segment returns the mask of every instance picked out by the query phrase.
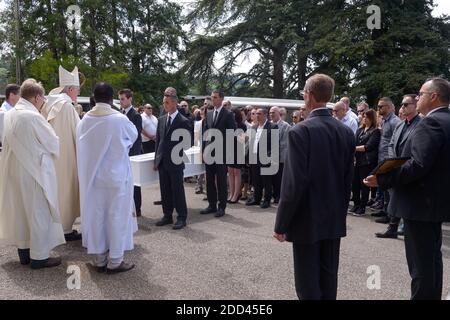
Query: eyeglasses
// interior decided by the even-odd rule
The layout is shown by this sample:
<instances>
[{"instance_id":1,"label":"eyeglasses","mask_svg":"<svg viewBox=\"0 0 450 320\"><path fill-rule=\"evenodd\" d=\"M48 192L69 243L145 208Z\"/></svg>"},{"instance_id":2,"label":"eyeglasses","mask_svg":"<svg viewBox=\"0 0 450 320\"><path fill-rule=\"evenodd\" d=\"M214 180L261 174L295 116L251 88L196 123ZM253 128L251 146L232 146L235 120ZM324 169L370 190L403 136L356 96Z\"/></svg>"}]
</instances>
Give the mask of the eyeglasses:
<instances>
[{"instance_id":1,"label":"eyeglasses","mask_svg":"<svg viewBox=\"0 0 450 320\"><path fill-rule=\"evenodd\" d=\"M428 94L430 95L436 92L419 92L417 96L420 98L421 97L426 94Z\"/></svg>"},{"instance_id":2,"label":"eyeglasses","mask_svg":"<svg viewBox=\"0 0 450 320\"><path fill-rule=\"evenodd\" d=\"M187 105L183 105L185 104L181 105L179 105L183 108L187 108L189 106Z\"/></svg>"},{"instance_id":3,"label":"eyeglasses","mask_svg":"<svg viewBox=\"0 0 450 320\"><path fill-rule=\"evenodd\" d=\"M388 105L378 105L377 108L380 109L385 108L383 107L388 107Z\"/></svg>"},{"instance_id":4,"label":"eyeglasses","mask_svg":"<svg viewBox=\"0 0 450 320\"><path fill-rule=\"evenodd\" d=\"M296 116L291 117L294 119L298 119L298 117Z\"/></svg>"},{"instance_id":5,"label":"eyeglasses","mask_svg":"<svg viewBox=\"0 0 450 320\"><path fill-rule=\"evenodd\" d=\"M401 107L407 107L409 105L415 105L415 103L403 103L402 102Z\"/></svg>"},{"instance_id":6,"label":"eyeglasses","mask_svg":"<svg viewBox=\"0 0 450 320\"><path fill-rule=\"evenodd\" d=\"M358 114L362 114L366 111L364 110L358 110L357 112Z\"/></svg>"}]
</instances>

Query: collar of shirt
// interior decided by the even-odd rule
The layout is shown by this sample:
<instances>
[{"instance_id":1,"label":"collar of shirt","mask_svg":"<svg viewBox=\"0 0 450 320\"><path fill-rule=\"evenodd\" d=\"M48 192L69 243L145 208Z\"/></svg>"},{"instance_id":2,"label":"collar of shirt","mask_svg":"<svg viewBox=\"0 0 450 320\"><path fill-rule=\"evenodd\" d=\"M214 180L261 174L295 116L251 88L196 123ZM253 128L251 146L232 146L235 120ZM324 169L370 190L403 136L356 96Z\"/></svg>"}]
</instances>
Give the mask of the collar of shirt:
<instances>
[{"instance_id":1,"label":"collar of shirt","mask_svg":"<svg viewBox=\"0 0 450 320\"><path fill-rule=\"evenodd\" d=\"M259 124L258 129L263 129L266 125L268 121L267 119L264 124L262 126L260 125Z\"/></svg>"},{"instance_id":2,"label":"collar of shirt","mask_svg":"<svg viewBox=\"0 0 450 320\"><path fill-rule=\"evenodd\" d=\"M172 123L177 115L178 115L179 111L177 110L173 113L168 115L171 117L171 121Z\"/></svg>"},{"instance_id":3,"label":"collar of shirt","mask_svg":"<svg viewBox=\"0 0 450 320\"><path fill-rule=\"evenodd\" d=\"M221 106L217 108L214 108L214 112L216 112L217 111L219 115L223 107Z\"/></svg>"},{"instance_id":4,"label":"collar of shirt","mask_svg":"<svg viewBox=\"0 0 450 320\"><path fill-rule=\"evenodd\" d=\"M125 114L129 114L128 113L131 109L132 108L134 107L132 106L129 107L125 109L124 108Z\"/></svg>"},{"instance_id":5,"label":"collar of shirt","mask_svg":"<svg viewBox=\"0 0 450 320\"><path fill-rule=\"evenodd\" d=\"M391 113L390 112L386 118L383 118L384 122L386 122L390 120L395 114L396 113L392 112Z\"/></svg>"},{"instance_id":6,"label":"collar of shirt","mask_svg":"<svg viewBox=\"0 0 450 320\"><path fill-rule=\"evenodd\" d=\"M410 126L419 115L418 114L413 118L412 117L411 121L408 121L406 118L405 122L406 126Z\"/></svg>"},{"instance_id":7,"label":"collar of shirt","mask_svg":"<svg viewBox=\"0 0 450 320\"><path fill-rule=\"evenodd\" d=\"M312 114L317 111L322 110L328 110L326 111L330 110L326 107L321 107L319 108L315 109L309 113Z\"/></svg>"},{"instance_id":8,"label":"collar of shirt","mask_svg":"<svg viewBox=\"0 0 450 320\"><path fill-rule=\"evenodd\" d=\"M427 117L431 115L433 113L439 110L446 108L449 108L446 106L441 106L443 107L439 107L429 112L426 116Z\"/></svg>"},{"instance_id":9,"label":"collar of shirt","mask_svg":"<svg viewBox=\"0 0 450 320\"><path fill-rule=\"evenodd\" d=\"M8 111L12 109L13 107L6 101L5 100L1 107L1 109L5 110L3 111Z\"/></svg>"},{"instance_id":10,"label":"collar of shirt","mask_svg":"<svg viewBox=\"0 0 450 320\"><path fill-rule=\"evenodd\" d=\"M111 108L111 105L104 103L96 103L96 107L97 106L105 108Z\"/></svg>"}]
</instances>

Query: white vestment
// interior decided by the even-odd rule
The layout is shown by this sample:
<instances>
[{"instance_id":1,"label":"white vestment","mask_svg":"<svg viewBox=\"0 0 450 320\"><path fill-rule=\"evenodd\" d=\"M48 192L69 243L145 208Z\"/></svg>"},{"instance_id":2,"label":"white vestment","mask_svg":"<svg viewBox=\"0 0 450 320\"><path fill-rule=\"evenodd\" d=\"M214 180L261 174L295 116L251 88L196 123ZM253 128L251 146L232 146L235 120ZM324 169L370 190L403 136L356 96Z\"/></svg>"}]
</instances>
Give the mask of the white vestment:
<instances>
[{"instance_id":1,"label":"white vestment","mask_svg":"<svg viewBox=\"0 0 450 320\"><path fill-rule=\"evenodd\" d=\"M5 112L2 110L0 110L0 143L2 142L3 138L3 134L4 120Z\"/></svg>"},{"instance_id":2,"label":"white vestment","mask_svg":"<svg viewBox=\"0 0 450 320\"><path fill-rule=\"evenodd\" d=\"M128 154L137 137L137 131L133 123L124 115L112 109L109 105L98 103L96 107L85 116L78 126L77 131L77 151L81 206L81 228L83 236L83 246L88 249L88 254L103 254L109 251L109 257L113 259L123 257L124 252L134 248L133 235L137 230L137 222L134 212L135 212L133 196L133 180L130 160Z\"/></svg>"},{"instance_id":3,"label":"white vestment","mask_svg":"<svg viewBox=\"0 0 450 320\"><path fill-rule=\"evenodd\" d=\"M54 129L56 134L59 138L60 146L60 151L58 159L56 159L55 164L58 183L59 206L64 233L71 233L75 221L80 215L79 183L78 178L76 152L76 129L80 119L72 104L72 100L66 93L62 94L49 96L46 105L42 108L41 113L47 120Z\"/></svg>"},{"instance_id":4,"label":"white vestment","mask_svg":"<svg viewBox=\"0 0 450 320\"><path fill-rule=\"evenodd\" d=\"M21 98L14 109L5 114L4 129L3 150L1 154L0 168L0 239L6 240L20 249L30 249L31 259L38 260L48 259L50 250L57 246L65 243L59 212L56 174L54 160L59 154L59 140L52 128L31 103Z\"/></svg>"}]
</instances>

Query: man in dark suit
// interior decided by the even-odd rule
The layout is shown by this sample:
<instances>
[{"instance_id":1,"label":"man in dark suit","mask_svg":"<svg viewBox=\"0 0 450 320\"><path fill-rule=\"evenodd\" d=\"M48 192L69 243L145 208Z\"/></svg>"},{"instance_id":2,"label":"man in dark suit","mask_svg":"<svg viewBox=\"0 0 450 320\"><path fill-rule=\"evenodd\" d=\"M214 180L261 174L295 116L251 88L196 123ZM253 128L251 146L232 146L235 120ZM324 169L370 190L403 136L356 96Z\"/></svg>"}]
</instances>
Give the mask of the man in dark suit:
<instances>
[{"instance_id":1,"label":"man in dark suit","mask_svg":"<svg viewBox=\"0 0 450 320\"><path fill-rule=\"evenodd\" d=\"M275 175L266 175L260 170L265 167L269 167L271 163L263 163L260 152L261 146L266 143L267 147L267 155L269 159L272 155L272 142L271 140L272 130L278 129L277 125L271 123L268 119L268 111L264 109L258 109L256 114L258 125L252 127L255 137L251 139L251 145L249 151L253 154L253 158L256 159L256 163L250 163L250 168L254 189L254 197L245 204L248 206L260 205L261 209L266 209L270 207L270 204L273 193L273 184ZM263 192L264 188L264 201L261 203Z\"/></svg>"},{"instance_id":2,"label":"man in dark suit","mask_svg":"<svg viewBox=\"0 0 450 320\"><path fill-rule=\"evenodd\" d=\"M155 225L160 226L164 226L169 224L173 224L173 212L175 208L178 215L177 220L172 229L179 230L186 226L187 214L187 207L184 186L184 162L177 163L172 157L172 150L183 141L181 138L176 141L172 141L172 134L177 130L181 129L185 130L189 138L186 149L191 146L191 132L190 123L177 109L177 98L169 95L165 95L163 102L164 107L166 111L166 115L160 118L159 117L156 139L155 166L155 170L159 170L159 177L163 211L164 217ZM179 156L183 158L184 149L181 149Z\"/></svg>"},{"instance_id":3,"label":"man in dark suit","mask_svg":"<svg viewBox=\"0 0 450 320\"><path fill-rule=\"evenodd\" d=\"M296 292L300 300L336 300L337 294L339 255L341 238L346 236L346 218L350 198L355 148L355 138L352 130L333 117L325 105L332 99L335 81L326 75L316 74L306 81L304 98L306 106L307 119L290 130L288 144L288 152L284 169L280 202L275 225L275 238L282 242L287 240L293 243Z\"/></svg>"},{"instance_id":4,"label":"man in dark suit","mask_svg":"<svg viewBox=\"0 0 450 320\"><path fill-rule=\"evenodd\" d=\"M214 129L220 131L223 139L223 149L211 153L212 158L209 164L207 160L206 167L207 198L210 205L207 208L201 211L201 214L210 214L214 213L217 218L224 216L227 202L227 170L226 157L227 152L226 145L226 130L236 130L237 125L232 112L222 107L222 103L224 99L224 93L220 90L214 90L212 93L211 98L214 109L207 113L204 137L208 137L208 129ZM206 141L204 145L206 151L209 144L213 143L213 141Z\"/></svg>"},{"instance_id":5,"label":"man in dark suit","mask_svg":"<svg viewBox=\"0 0 450 320\"><path fill-rule=\"evenodd\" d=\"M129 156L134 156L142 154L142 140L141 136L142 128L142 118L140 114L136 111L132 105L133 97L133 92L128 89L124 89L119 91L119 98L122 111L135 126L138 133L138 137L129 152ZM142 201L141 194L141 188L136 186L134 188L134 198L137 217L141 216L141 205Z\"/></svg>"},{"instance_id":6,"label":"man in dark suit","mask_svg":"<svg viewBox=\"0 0 450 320\"><path fill-rule=\"evenodd\" d=\"M414 131L421 120L417 110L417 104L416 95L404 95L400 111L403 112L406 119L398 124L393 133L391 141L388 147L388 152L389 158L395 158L403 156L407 157L411 157L411 144L409 138ZM395 212L399 208L395 205L396 199L395 190L390 190L391 194L391 199L388 210L390 217L390 223L385 233L376 233L376 237L381 238L398 239L398 229L401 218L399 218Z\"/></svg>"},{"instance_id":7,"label":"man in dark suit","mask_svg":"<svg viewBox=\"0 0 450 320\"><path fill-rule=\"evenodd\" d=\"M418 110L424 117L409 138L411 145L411 159L401 167L383 175L371 176L366 179L365 183L370 186L379 185L386 188L393 188L395 192L395 199L396 215L404 219L405 233L405 247L409 270L412 280L411 288L413 300L440 300L442 296L443 274L443 265L441 248L442 244L442 222L450 222L450 205L448 191L450 187L450 111L448 107L450 102L450 84L447 80L440 78L434 78L423 84L418 97Z\"/></svg>"}]
</instances>

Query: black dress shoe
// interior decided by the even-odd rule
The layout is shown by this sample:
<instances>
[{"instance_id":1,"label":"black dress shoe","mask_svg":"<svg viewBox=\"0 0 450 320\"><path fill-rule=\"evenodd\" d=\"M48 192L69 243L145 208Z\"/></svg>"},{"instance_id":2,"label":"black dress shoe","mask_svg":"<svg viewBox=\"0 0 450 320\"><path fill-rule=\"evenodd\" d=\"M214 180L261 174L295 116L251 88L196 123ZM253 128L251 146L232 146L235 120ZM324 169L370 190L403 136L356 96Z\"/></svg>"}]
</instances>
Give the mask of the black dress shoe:
<instances>
[{"instance_id":1,"label":"black dress shoe","mask_svg":"<svg viewBox=\"0 0 450 320\"><path fill-rule=\"evenodd\" d=\"M218 211L217 208L211 207L209 207L205 209L200 211L200 214L203 215L212 214L217 212Z\"/></svg>"},{"instance_id":2,"label":"black dress shoe","mask_svg":"<svg viewBox=\"0 0 450 320\"><path fill-rule=\"evenodd\" d=\"M258 202L254 200L251 200L246 202L246 206L255 206L260 205L260 202Z\"/></svg>"},{"instance_id":3,"label":"black dress shoe","mask_svg":"<svg viewBox=\"0 0 450 320\"><path fill-rule=\"evenodd\" d=\"M224 216L225 215L225 211L224 209L220 209L219 207L219 209L215 215L216 218L219 218Z\"/></svg>"},{"instance_id":4,"label":"black dress shoe","mask_svg":"<svg viewBox=\"0 0 450 320\"><path fill-rule=\"evenodd\" d=\"M273 203L275 204L279 204L280 198L278 197L274 199Z\"/></svg>"},{"instance_id":5,"label":"black dress shoe","mask_svg":"<svg viewBox=\"0 0 450 320\"><path fill-rule=\"evenodd\" d=\"M134 264L130 264L123 261L119 267L118 268L112 269L106 268L106 273L109 274L116 274L126 272L132 270L135 266Z\"/></svg>"},{"instance_id":6,"label":"black dress shoe","mask_svg":"<svg viewBox=\"0 0 450 320\"><path fill-rule=\"evenodd\" d=\"M351 214L354 216L360 216L358 217L364 216L366 212L365 211L365 207L358 207L354 213Z\"/></svg>"},{"instance_id":7,"label":"black dress shoe","mask_svg":"<svg viewBox=\"0 0 450 320\"><path fill-rule=\"evenodd\" d=\"M180 230L184 228L185 226L186 228L186 222L182 220L177 220L177 221L173 227L173 230Z\"/></svg>"},{"instance_id":8,"label":"black dress shoe","mask_svg":"<svg viewBox=\"0 0 450 320\"><path fill-rule=\"evenodd\" d=\"M379 211L370 215L373 217L386 217L387 215L387 213L382 210L380 211Z\"/></svg>"},{"instance_id":9,"label":"black dress shoe","mask_svg":"<svg viewBox=\"0 0 450 320\"><path fill-rule=\"evenodd\" d=\"M157 205L162 205L162 201L154 201L154 203L152 204Z\"/></svg>"},{"instance_id":10,"label":"black dress shoe","mask_svg":"<svg viewBox=\"0 0 450 320\"><path fill-rule=\"evenodd\" d=\"M30 254L30 249L18 249L18 253L21 265L28 265L31 263Z\"/></svg>"},{"instance_id":11,"label":"black dress shoe","mask_svg":"<svg viewBox=\"0 0 450 320\"><path fill-rule=\"evenodd\" d=\"M95 266L95 270L99 273L106 273L107 266L101 266L103 267L97 266Z\"/></svg>"},{"instance_id":12,"label":"black dress shoe","mask_svg":"<svg viewBox=\"0 0 450 320\"><path fill-rule=\"evenodd\" d=\"M370 199L367 204L368 207L370 207L375 204L376 201L374 199Z\"/></svg>"},{"instance_id":13,"label":"black dress shoe","mask_svg":"<svg viewBox=\"0 0 450 320\"><path fill-rule=\"evenodd\" d=\"M168 218L162 218L161 220L156 223L156 226L160 227L168 225L173 224L173 220Z\"/></svg>"},{"instance_id":14,"label":"black dress shoe","mask_svg":"<svg viewBox=\"0 0 450 320\"><path fill-rule=\"evenodd\" d=\"M375 220L376 223L384 224L388 224L390 222L390 218L387 216L383 216L385 217L382 217L378 219Z\"/></svg>"},{"instance_id":15,"label":"black dress shoe","mask_svg":"<svg viewBox=\"0 0 450 320\"><path fill-rule=\"evenodd\" d=\"M266 201L264 201L260 206L261 209L265 209L270 208L270 202Z\"/></svg>"},{"instance_id":16,"label":"black dress shoe","mask_svg":"<svg viewBox=\"0 0 450 320\"><path fill-rule=\"evenodd\" d=\"M390 225L386 231L387 232L381 233L376 233L376 237L379 238L397 239L398 237L398 232L397 234L398 226Z\"/></svg>"},{"instance_id":17,"label":"black dress shoe","mask_svg":"<svg viewBox=\"0 0 450 320\"><path fill-rule=\"evenodd\" d=\"M66 242L70 242L83 240L82 239L82 234L78 233L75 229L72 233L64 235Z\"/></svg>"},{"instance_id":18,"label":"black dress shoe","mask_svg":"<svg viewBox=\"0 0 450 320\"><path fill-rule=\"evenodd\" d=\"M56 257L58 258L49 258L45 260L31 260L31 269L35 270L47 268L51 268L56 267L60 265L62 261L60 257Z\"/></svg>"},{"instance_id":19,"label":"black dress shoe","mask_svg":"<svg viewBox=\"0 0 450 320\"><path fill-rule=\"evenodd\" d=\"M136 217L141 217L142 216L141 211L142 210L140 210L136 212Z\"/></svg>"},{"instance_id":20,"label":"black dress shoe","mask_svg":"<svg viewBox=\"0 0 450 320\"><path fill-rule=\"evenodd\" d=\"M349 210L350 213L354 213L358 210L359 206L360 205L355 205L352 207L353 208Z\"/></svg>"}]
</instances>

